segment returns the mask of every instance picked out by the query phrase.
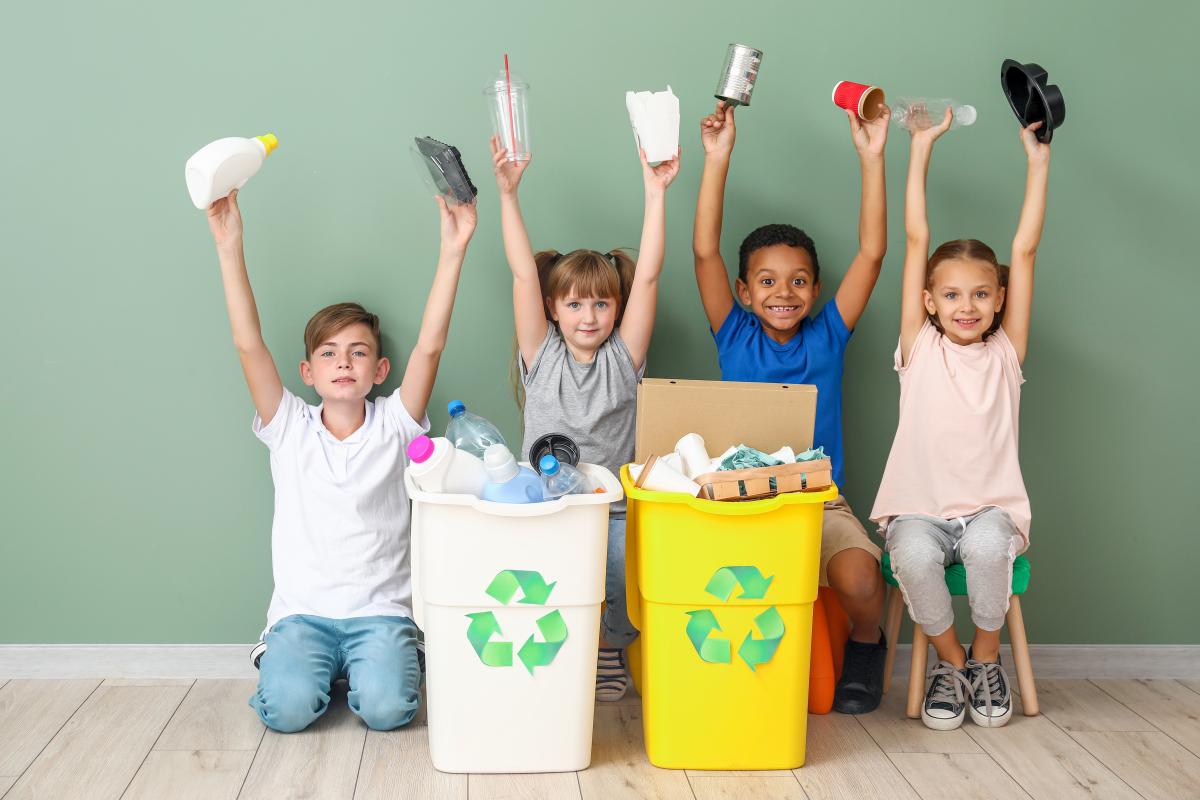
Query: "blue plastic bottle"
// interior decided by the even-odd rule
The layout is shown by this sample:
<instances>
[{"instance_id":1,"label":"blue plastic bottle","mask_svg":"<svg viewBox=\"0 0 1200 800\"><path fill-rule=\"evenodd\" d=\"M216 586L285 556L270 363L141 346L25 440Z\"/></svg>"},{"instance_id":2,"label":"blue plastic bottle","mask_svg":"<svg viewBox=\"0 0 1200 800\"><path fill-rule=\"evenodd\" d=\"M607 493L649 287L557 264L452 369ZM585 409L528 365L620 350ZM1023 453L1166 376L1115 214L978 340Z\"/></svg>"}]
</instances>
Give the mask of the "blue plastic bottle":
<instances>
[{"instance_id":1,"label":"blue plastic bottle","mask_svg":"<svg viewBox=\"0 0 1200 800\"><path fill-rule=\"evenodd\" d=\"M540 469L543 488L543 495L546 500L552 500L568 494L582 494L590 491L590 482L583 473L570 464L562 463L552 454L547 454L542 457L538 465Z\"/></svg>"},{"instance_id":2,"label":"blue plastic bottle","mask_svg":"<svg viewBox=\"0 0 1200 800\"><path fill-rule=\"evenodd\" d=\"M491 444L484 452L484 466L489 478L480 495L483 500L504 503L536 503L543 501L543 495L541 478L532 470L518 465L513 455L504 444Z\"/></svg>"},{"instance_id":3,"label":"blue plastic bottle","mask_svg":"<svg viewBox=\"0 0 1200 800\"><path fill-rule=\"evenodd\" d=\"M448 405L448 412L451 418L446 430L446 438L456 447L481 458L489 445L502 444L507 446L504 437L492 423L480 416L467 411L466 405L460 400L453 400Z\"/></svg>"}]
</instances>

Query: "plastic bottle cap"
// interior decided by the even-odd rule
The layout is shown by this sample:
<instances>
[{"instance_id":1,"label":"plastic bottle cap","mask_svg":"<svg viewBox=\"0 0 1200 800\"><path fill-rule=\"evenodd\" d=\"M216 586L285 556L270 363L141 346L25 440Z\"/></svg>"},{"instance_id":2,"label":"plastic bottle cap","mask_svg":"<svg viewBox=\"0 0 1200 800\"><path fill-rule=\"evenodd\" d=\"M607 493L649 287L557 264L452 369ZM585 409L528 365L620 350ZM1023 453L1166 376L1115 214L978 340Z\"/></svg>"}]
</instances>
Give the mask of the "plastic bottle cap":
<instances>
[{"instance_id":1,"label":"plastic bottle cap","mask_svg":"<svg viewBox=\"0 0 1200 800\"><path fill-rule=\"evenodd\" d=\"M975 107L971 105L961 105L955 109L955 115L959 123L964 126L969 126L975 123L977 118L977 111Z\"/></svg>"},{"instance_id":2,"label":"plastic bottle cap","mask_svg":"<svg viewBox=\"0 0 1200 800\"><path fill-rule=\"evenodd\" d=\"M272 133L268 133L255 138L262 143L265 149L265 155L269 156L274 149L278 146L278 141L276 136Z\"/></svg>"},{"instance_id":3,"label":"plastic bottle cap","mask_svg":"<svg viewBox=\"0 0 1200 800\"><path fill-rule=\"evenodd\" d=\"M505 445L497 443L488 446L484 452L484 465L490 481L497 483L505 483L518 475L519 469L514 457Z\"/></svg>"},{"instance_id":4,"label":"plastic bottle cap","mask_svg":"<svg viewBox=\"0 0 1200 800\"><path fill-rule=\"evenodd\" d=\"M422 435L413 440L408 446L407 453L411 461L418 464L426 462L432 455L435 450L435 446L432 440L427 436Z\"/></svg>"},{"instance_id":5,"label":"plastic bottle cap","mask_svg":"<svg viewBox=\"0 0 1200 800\"><path fill-rule=\"evenodd\" d=\"M464 402L460 400L451 400L448 405L448 412L451 417L456 417L462 414L467 410Z\"/></svg>"},{"instance_id":6,"label":"plastic bottle cap","mask_svg":"<svg viewBox=\"0 0 1200 800\"><path fill-rule=\"evenodd\" d=\"M560 469L560 464L557 458L551 454L546 454L540 459L539 464L540 470L542 474L551 476L557 474Z\"/></svg>"}]
</instances>

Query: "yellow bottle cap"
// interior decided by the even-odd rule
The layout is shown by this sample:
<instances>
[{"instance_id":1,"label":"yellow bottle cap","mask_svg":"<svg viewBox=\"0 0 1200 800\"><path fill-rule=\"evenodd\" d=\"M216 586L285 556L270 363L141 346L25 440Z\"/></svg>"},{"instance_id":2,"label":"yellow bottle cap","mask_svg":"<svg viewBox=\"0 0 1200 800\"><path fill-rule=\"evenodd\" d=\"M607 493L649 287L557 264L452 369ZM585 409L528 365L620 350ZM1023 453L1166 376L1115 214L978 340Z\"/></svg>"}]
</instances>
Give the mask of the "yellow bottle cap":
<instances>
[{"instance_id":1,"label":"yellow bottle cap","mask_svg":"<svg viewBox=\"0 0 1200 800\"><path fill-rule=\"evenodd\" d=\"M275 135L271 133L269 133L255 137L257 139L262 143L265 149L265 153L268 157L277 146L278 141Z\"/></svg>"}]
</instances>

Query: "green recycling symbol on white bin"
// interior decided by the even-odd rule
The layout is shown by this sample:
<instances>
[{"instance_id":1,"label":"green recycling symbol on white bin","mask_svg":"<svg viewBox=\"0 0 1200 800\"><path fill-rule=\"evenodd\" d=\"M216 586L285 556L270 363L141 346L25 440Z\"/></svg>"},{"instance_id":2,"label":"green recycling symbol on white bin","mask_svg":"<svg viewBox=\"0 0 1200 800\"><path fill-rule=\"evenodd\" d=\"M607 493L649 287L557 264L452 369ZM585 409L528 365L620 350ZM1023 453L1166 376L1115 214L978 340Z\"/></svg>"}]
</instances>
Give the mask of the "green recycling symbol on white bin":
<instances>
[{"instance_id":1,"label":"green recycling symbol on white bin","mask_svg":"<svg viewBox=\"0 0 1200 800\"><path fill-rule=\"evenodd\" d=\"M741 586L742 592L737 599L763 599L774 577L765 578L756 566L726 566L718 569L707 584L705 591L723 602L727 601L736 587ZM775 607L771 606L753 619L762 638L756 638L749 631L738 650L739 657L754 671L757 665L769 662L773 657L785 632L783 619ZM731 663L731 642L724 638L714 638L711 634L722 629L714 612L710 608L687 612L689 619L685 632L702 661L713 663Z\"/></svg>"},{"instance_id":2,"label":"green recycling symbol on white bin","mask_svg":"<svg viewBox=\"0 0 1200 800\"><path fill-rule=\"evenodd\" d=\"M556 583L547 584L539 571L504 570L497 574L485 591L490 596L506 606L520 589L521 594L518 604L544 606ZM490 667L508 667L513 665L513 642L500 640L492 641L493 635L503 635L494 612L486 611L466 615L471 621L467 631L467 638L483 664ZM544 641L538 642L532 634L519 649L517 656L532 676L535 667L550 666L566 639L568 632L560 611L555 610L535 620Z\"/></svg>"}]
</instances>

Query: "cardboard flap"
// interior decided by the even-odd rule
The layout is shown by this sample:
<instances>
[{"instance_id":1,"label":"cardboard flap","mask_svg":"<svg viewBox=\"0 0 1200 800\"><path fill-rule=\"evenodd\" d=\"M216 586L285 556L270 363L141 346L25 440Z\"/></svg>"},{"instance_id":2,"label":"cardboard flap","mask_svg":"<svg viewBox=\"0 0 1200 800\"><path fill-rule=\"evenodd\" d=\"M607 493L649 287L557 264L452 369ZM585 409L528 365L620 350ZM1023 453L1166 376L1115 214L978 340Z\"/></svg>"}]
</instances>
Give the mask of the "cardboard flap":
<instances>
[{"instance_id":1,"label":"cardboard flap","mask_svg":"<svg viewBox=\"0 0 1200 800\"><path fill-rule=\"evenodd\" d=\"M731 446L742 444L770 453L787 444L798 452L812 448L817 392L814 385L644 378L638 387L635 461L641 463L652 454L671 453L677 441L691 431L703 437L710 455L715 457Z\"/></svg>"}]
</instances>

